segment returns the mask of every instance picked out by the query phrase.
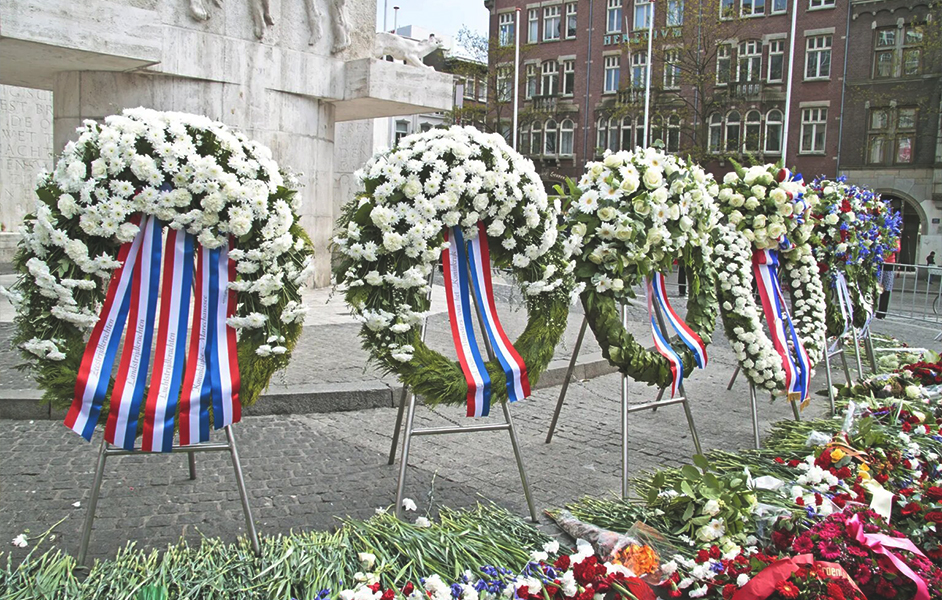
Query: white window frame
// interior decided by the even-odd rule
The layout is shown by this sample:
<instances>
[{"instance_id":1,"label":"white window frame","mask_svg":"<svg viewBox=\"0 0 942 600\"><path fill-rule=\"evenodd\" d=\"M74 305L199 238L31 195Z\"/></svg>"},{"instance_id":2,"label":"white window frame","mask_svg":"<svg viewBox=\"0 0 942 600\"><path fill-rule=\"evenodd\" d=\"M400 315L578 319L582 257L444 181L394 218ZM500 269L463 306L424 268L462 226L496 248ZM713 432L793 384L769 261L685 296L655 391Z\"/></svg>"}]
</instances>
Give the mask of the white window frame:
<instances>
[{"instance_id":1,"label":"white window frame","mask_svg":"<svg viewBox=\"0 0 942 600\"><path fill-rule=\"evenodd\" d=\"M664 89L679 89L681 80L681 69L679 65L680 59L680 48L670 48L665 50L664 55Z\"/></svg>"},{"instance_id":2,"label":"white window frame","mask_svg":"<svg viewBox=\"0 0 942 600\"><path fill-rule=\"evenodd\" d=\"M708 118L708 152L718 154L723 152L723 132L724 118L718 113L712 113Z\"/></svg>"},{"instance_id":3,"label":"white window frame","mask_svg":"<svg viewBox=\"0 0 942 600\"><path fill-rule=\"evenodd\" d=\"M785 39L775 39L769 41L769 58L767 68L767 82L772 83L780 83L784 81L785 65ZM772 73L773 57L780 56L781 58L781 70L780 77L776 79L772 79Z\"/></svg>"},{"instance_id":4,"label":"white window frame","mask_svg":"<svg viewBox=\"0 0 942 600\"><path fill-rule=\"evenodd\" d=\"M667 118L665 146L668 153L676 153L680 151L680 140L682 125L682 120L679 115L673 114ZM673 139L676 143L672 143Z\"/></svg>"},{"instance_id":5,"label":"white window frame","mask_svg":"<svg viewBox=\"0 0 942 600\"><path fill-rule=\"evenodd\" d=\"M827 115L828 111L828 107L815 107L811 108L803 108L801 118L801 126L799 148L799 154L808 154L823 155L826 151ZM805 145L806 133L810 129L810 133L811 147ZM821 135L821 140L820 147L818 147L817 140L819 132Z\"/></svg>"},{"instance_id":6,"label":"white window frame","mask_svg":"<svg viewBox=\"0 0 942 600\"><path fill-rule=\"evenodd\" d=\"M785 14L788 9L788 0L769 0L769 11L771 15L780 14ZM776 4L780 4L778 8L776 8Z\"/></svg>"},{"instance_id":7,"label":"white window frame","mask_svg":"<svg viewBox=\"0 0 942 600\"><path fill-rule=\"evenodd\" d=\"M549 156L554 156L558 155L559 149L559 123L551 117L544 123L543 150L543 154ZM553 136L553 148L550 148L550 136L551 132Z\"/></svg>"},{"instance_id":8,"label":"white window frame","mask_svg":"<svg viewBox=\"0 0 942 600\"><path fill-rule=\"evenodd\" d=\"M720 20L729 20L735 18L736 14L736 0L720 0L719 5L719 16Z\"/></svg>"},{"instance_id":9,"label":"white window frame","mask_svg":"<svg viewBox=\"0 0 942 600\"><path fill-rule=\"evenodd\" d=\"M606 118L600 117L597 121L596 125L597 133L597 153L601 154L607 146L607 135L608 121Z\"/></svg>"},{"instance_id":10,"label":"white window frame","mask_svg":"<svg viewBox=\"0 0 942 600\"><path fill-rule=\"evenodd\" d=\"M667 5L666 18L665 22L667 27L678 27L683 25L684 9L684 0L668 0Z\"/></svg>"},{"instance_id":11,"label":"white window frame","mask_svg":"<svg viewBox=\"0 0 942 600\"><path fill-rule=\"evenodd\" d=\"M732 110L727 113L723 119L723 152L736 153L741 152L742 147L743 127L742 114L737 110ZM730 147L730 125L734 125L738 128L737 138L732 150ZM734 113L738 116L736 121L730 121L730 115Z\"/></svg>"},{"instance_id":12,"label":"white window frame","mask_svg":"<svg viewBox=\"0 0 942 600\"><path fill-rule=\"evenodd\" d=\"M566 25L564 35L565 39L575 39L577 36L578 27L577 12L577 4L574 2L566 4ZM573 26L571 34L569 26L571 22Z\"/></svg>"},{"instance_id":13,"label":"white window frame","mask_svg":"<svg viewBox=\"0 0 942 600\"><path fill-rule=\"evenodd\" d=\"M574 95L575 79L575 60L570 59L562 61L563 66L560 81L560 92L561 96L570 97ZM572 76L571 81L571 86L567 86L568 77L571 73Z\"/></svg>"},{"instance_id":14,"label":"white window frame","mask_svg":"<svg viewBox=\"0 0 942 600\"><path fill-rule=\"evenodd\" d=\"M603 93L608 94L617 92L620 84L620 55L610 55L604 57L604 82Z\"/></svg>"},{"instance_id":15,"label":"white window frame","mask_svg":"<svg viewBox=\"0 0 942 600\"><path fill-rule=\"evenodd\" d=\"M497 91L496 98L498 102L510 102L512 97L512 83L511 81L512 75L510 66L498 66L496 74Z\"/></svg>"},{"instance_id":16,"label":"white window frame","mask_svg":"<svg viewBox=\"0 0 942 600\"><path fill-rule=\"evenodd\" d=\"M643 51L636 51L631 56L631 86L635 88L644 88L647 74L647 54Z\"/></svg>"},{"instance_id":17,"label":"white window frame","mask_svg":"<svg viewBox=\"0 0 942 600\"><path fill-rule=\"evenodd\" d=\"M559 138L558 147L560 156L574 156L574 137L575 125L573 120L566 118L560 123L559 132Z\"/></svg>"},{"instance_id":18,"label":"white window frame","mask_svg":"<svg viewBox=\"0 0 942 600\"><path fill-rule=\"evenodd\" d=\"M766 115L764 127L764 137L762 147L765 154L781 154L781 150L783 139L784 116L781 110L777 109L771 109ZM769 132L772 126L778 126L778 136L779 143L777 148L769 148L771 137ZM772 114L777 112L777 120L772 120Z\"/></svg>"},{"instance_id":19,"label":"white window frame","mask_svg":"<svg viewBox=\"0 0 942 600\"><path fill-rule=\"evenodd\" d=\"M561 39L562 28L561 5L555 5L553 6L544 7L543 12L543 41L557 41ZM555 32L552 31L552 28L555 23ZM554 33L556 35L550 35Z\"/></svg>"},{"instance_id":20,"label":"white window frame","mask_svg":"<svg viewBox=\"0 0 942 600\"><path fill-rule=\"evenodd\" d=\"M540 96L554 96L558 94L559 90L559 65L557 61L553 60L543 61L541 67L540 90Z\"/></svg>"},{"instance_id":21,"label":"white window frame","mask_svg":"<svg viewBox=\"0 0 942 600\"><path fill-rule=\"evenodd\" d=\"M761 81L762 77L761 69L762 53L762 43L756 40L751 40L740 43L739 50L737 57L737 65L736 78L737 82L752 83L757 83ZM747 77L743 80L744 63Z\"/></svg>"},{"instance_id":22,"label":"white window frame","mask_svg":"<svg viewBox=\"0 0 942 600\"><path fill-rule=\"evenodd\" d=\"M539 43L539 8L528 9L528 33L527 42L532 44L533 43Z\"/></svg>"},{"instance_id":23,"label":"white window frame","mask_svg":"<svg viewBox=\"0 0 942 600\"><path fill-rule=\"evenodd\" d=\"M525 72L525 99L530 99L538 94L539 87L539 82L538 65L534 63L530 63L526 65Z\"/></svg>"},{"instance_id":24,"label":"white window frame","mask_svg":"<svg viewBox=\"0 0 942 600\"><path fill-rule=\"evenodd\" d=\"M766 0L740 0L740 16L744 18L760 17L765 15Z\"/></svg>"},{"instance_id":25,"label":"white window frame","mask_svg":"<svg viewBox=\"0 0 942 600\"><path fill-rule=\"evenodd\" d=\"M634 0L633 25L633 30L648 29L648 21L651 16L651 0ZM643 24L638 22L643 19ZM642 15L642 19L638 18Z\"/></svg>"},{"instance_id":26,"label":"white window frame","mask_svg":"<svg viewBox=\"0 0 942 600\"><path fill-rule=\"evenodd\" d=\"M606 21L606 34L619 33L621 32L622 11L623 5L622 0L607 0Z\"/></svg>"},{"instance_id":27,"label":"white window frame","mask_svg":"<svg viewBox=\"0 0 942 600\"><path fill-rule=\"evenodd\" d=\"M499 46L512 46L515 42L516 12L507 12L499 14Z\"/></svg>"},{"instance_id":28,"label":"white window frame","mask_svg":"<svg viewBox=\"0 0 942 600\"><path fill-rule=\"evenodd\" d=\"M815 10L830 9L835 8L836 4L836 0L809 0L809 10Z\"/></svg>"},{"instance_id":29,"label":"white window frame","mask_svg":"<svg viewBox=\"0 0 942 600\"><path fill-rule=\"evenodd\" d=\"M804 80L830 80L833 36L832 34L824 35L810 36L806 38L806 43ZM827 73L822 74L822 66L825 53L827 57ZM812 64L812 60L814 60L815 69L814 74L809 74L809 68Z\"/></svg>"},{"instance_id":30,"label":"white window frame","mask_svg":"<svg viewBox=\"0 0 942 600\"><path fill-rule=\"evenodd\" d=\"M732 79L732 49L730 44L722 44L717 48L716 63L716 86L726 86ZM726 71L727 73L727 81L720 81L720 75L721 71L720 66L720 61L726 61L727 65Z\"/></svg>"},{"instance_id":31,"label":"white window frame","mask_svg":"<svg viewBox=\"0 0 942 600\"><path fill-rule=\"evenodd\" d=\"M757 110L753 109L746 112L743 129L742 141L743 143L743 151L758 154L762 148L762 141L761 137L762 129L762 120L761 113ZM750 138L750 128L755 129L754 148L749 148ZM754 116L756 120L750 120L750 116Z\"/></svg>"}]
</instances>

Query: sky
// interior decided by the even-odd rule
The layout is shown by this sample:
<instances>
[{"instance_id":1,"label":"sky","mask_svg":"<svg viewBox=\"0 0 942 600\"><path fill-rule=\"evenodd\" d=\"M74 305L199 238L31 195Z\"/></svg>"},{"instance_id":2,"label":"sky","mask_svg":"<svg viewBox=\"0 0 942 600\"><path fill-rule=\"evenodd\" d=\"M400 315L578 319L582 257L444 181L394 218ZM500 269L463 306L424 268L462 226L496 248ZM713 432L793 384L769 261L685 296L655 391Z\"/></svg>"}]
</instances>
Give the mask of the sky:
<instances>
[{"instance_id":1,"label":"sky","mask_svg":"<svg viewBox=\"0 0 942 600\"><path fill-rule=\"evenodd\" d=\"M382 31L384 3L388 8L387 29L392 31L395 18L393 7L399 5L398 26L415 25L454 38L464 24L471 30L487 35L488 31L488 13L483 0L377 0L377 29Z\"/></svg>"}]
</instances>

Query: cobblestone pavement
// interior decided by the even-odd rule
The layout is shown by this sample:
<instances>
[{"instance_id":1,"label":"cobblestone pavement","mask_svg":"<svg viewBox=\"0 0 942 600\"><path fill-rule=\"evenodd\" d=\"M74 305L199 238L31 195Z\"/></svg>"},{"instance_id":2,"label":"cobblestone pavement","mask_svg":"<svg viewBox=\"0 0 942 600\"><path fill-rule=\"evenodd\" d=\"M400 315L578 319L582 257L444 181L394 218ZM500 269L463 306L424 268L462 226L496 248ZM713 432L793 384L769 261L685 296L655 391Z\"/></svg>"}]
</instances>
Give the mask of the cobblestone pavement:
<instances>
[{"instance_id":1,"label":"cobblestone pavement","mask_svg":"<svg viewBox=\"0 0 942 600\"><path fill-rule=\"evenodd\" d=\"M260 531L264 534L334 527L343 516L364 517L393 502L399 467L385 464L396 410L384 408L351 412L245 418L236 429L252 506ZM109 458L90 554L93 558L111 557L128 540L156 549L183 536L193 540L204 534L231 539L245 531L232 469L225 453L198 454L198 480L189 482L184 456L137 456ZM585 494L604 495L620 490L619 375L609 375L572 384L553 443L543 443L559 387L539 389L532 398L512 407L537 507L541 509L559 506ZM8 542L28 528L32 536L65 517L54 543L74 553L85 512L98 445L86 443L55 421L0 421L0 547L22 557ZM524 516L526 507L506 432L424 437L414 440L406 490L423 511L440 505L465 506L482 499L492 500ZM721 340L710 348L711 366L704 372L694 373L687 384L703 447L733 450L750 446L752 437L745 381L741 378L729 393L725 387L734 365L731 352ZM629 436L631 474L687 460L694 450L679 406L631 415ZM435 410L419 409L418 426L468 423L457 408ZM760 401L760 417L763 430L773 421L791 417L787 403ZM630 382L631 402L653 400L653 388ZM820 416L826 411L827 400L818 396L804 416ZM932 333L913 329L911 343L928 345ZM823 389L823 374L819 372L813 389ZM499 410L489 420L500 420Z\"/></svg>"}]
</instances>

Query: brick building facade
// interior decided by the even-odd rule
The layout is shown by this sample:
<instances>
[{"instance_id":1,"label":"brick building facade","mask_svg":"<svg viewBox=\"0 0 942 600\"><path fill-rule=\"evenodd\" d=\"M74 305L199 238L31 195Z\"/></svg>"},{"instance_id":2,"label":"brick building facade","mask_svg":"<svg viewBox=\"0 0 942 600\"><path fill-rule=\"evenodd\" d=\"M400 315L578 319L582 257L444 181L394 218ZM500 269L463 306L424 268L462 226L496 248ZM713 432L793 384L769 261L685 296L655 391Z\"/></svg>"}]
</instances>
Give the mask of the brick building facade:
<instances>
[{"instance_id":1,"label":"brick building facade","mask_svg":"<svg viewBox=\"0 0 942 600\"><path fill-rule=\"evenodd\" d=\"M923 232L918 246L942 246L942 228L931 229L932 219L942 216L932 197L942 191L942 150L939 146L939 59L942 49L915 35L906 25L924 21L929 8L925 0L658 0L654 16L650 143L660 140L669 151L692 156L720 176L731 168L728 158L773 162L782 159L807 177L845 173L900 200L919 221L906 228L912 237L916 228ZM521 49L518 147L533 159L548 185L580 174L586 161L596 159L606 147L615 150L642 145L644 129L643 111L647 53L647 22L654 3L643 0L484 0L491 13L490 38L500 46L513 44L515 15L519 9ZM492 53L491 69L497 73L496 105L511 101L513 64L506 51ZM886 106L887 131L869 128L876 106ZM509 110L491 116L509 136ZM878 165L866 162L867 151L885 156ZM918 73L912 73L916 50L922 49ZM913 249L913 261L928 253ZM918 104L915 113L897 109ZM895 37L885 32L898 27Z\"/></svg>"}]
</instances>

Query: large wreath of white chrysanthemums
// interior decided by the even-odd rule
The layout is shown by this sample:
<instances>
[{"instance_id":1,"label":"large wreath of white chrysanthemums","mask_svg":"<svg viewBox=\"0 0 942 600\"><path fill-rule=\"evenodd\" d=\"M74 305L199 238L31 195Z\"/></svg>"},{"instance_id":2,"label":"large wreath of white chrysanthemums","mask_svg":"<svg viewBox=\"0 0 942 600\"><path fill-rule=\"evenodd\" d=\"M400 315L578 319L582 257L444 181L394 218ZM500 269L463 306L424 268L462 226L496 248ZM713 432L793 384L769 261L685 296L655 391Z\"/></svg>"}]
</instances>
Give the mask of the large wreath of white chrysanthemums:
<instances>
[{"instance_id":1,"label":"large wreath of white chrysanthemums","mask_svg":"<svg viewBox=\"0 0 942 600\"><path fill-rule=\"evenodd\" d=\"M633 287L651 274L672 272L675 261L681 263L690 274L686 321L705 343L709 343L716 319L711 233L721 216L714 199L719 189L713 178L697 165L650 147L645 149L607 153L602 161L589 163L578 185L570 184L570 205L565 220L569 236L566 243L576 260L576 273L587 318L606 358L614 365L634 379L663 387L670 384L671 368L664 356L647 349L626 332L618 315L617 303L635 295ZM693 353L679 341L675 346L689 371L694 363Z\"/></svg>"},{"instance_id":2,"label":"large wreath of white chrysanthemums","mask_svg":"<svg viewBox=\"0 0 942 600\"><path fill-rule=\"evenodd\" d=\"M7 293L17 308L15 344L21 349L48 401L61 408L70 404L87 332L95 325L121 244L133 240L140 228L129 220L135 214L156 216L164 225L193 234L201 245L214 249L234 239L236 246L230 253L239 277L228 285L237 292L238 309L228 324L240 331L238 345L243 405L252 405L275 372L287 364L290 352L298 338L306 309L299 292L313 274L312 243L299 225L295 176L280 171L268 148L207 117L137 108L105 118L104 123L87 121L77 131L77 140L68 143L53 172L39 176L35 212L25 219L15 265L21 276Z\"/></svg>"},{"instance_id":3,"label":"large wreath of white chrysanthemums","mask_svg":"<svg viewBox=\"0 0 942 600\"><path fill-rule=\"evenodd\" d=\"M734 162L735 171L726 174L718 196L720 207L727 221L716 229L715 240L720 307L725 329L740 365L749 380L758 387L773 391L782 389L785 379L781 360L763 329L753 290L752 256L755 249L777 249L786 239L791 248L780 252L780 277L783 287L788 287L791 300L791 315L797 332L813 364L819 360L825 347L825 297L817 266L809 241L813 226L811 212L818 199L799 178L786 177L781 165L768 164L744 168Z\"/></svg>"},{"instance_id":4,"label":"large wreath of white chrysanthemums","mask_svg":"<svg viewBox=\"0 0 942 600\"><path fill-rule=\"evenodd\" d=\"M429 307L427 294L430 276L446 246L443 235L448 227L460 226L467 240L477 236L477 222L485 224L494 268L511 270L524 292L529 316L528 325L514 345L526 364L531 384L547 366L566 323L572 285L572 265L558 237L559 200L550 202L531 162L511 149L500 135L482 133L472 127L453 127L416 134L403 138L394 149L376 154L356 176L364 190L344 206L333 243L342 257L334 269L338 282L346 286L345 296L355 315L363 321L361 336L372 357L431 403L462 404L466 399L467 385L457 363L428 348L418 335ZM487 364L496 397L506 396L503 371L495 360Z\"/></svg>"}]
</instances>

